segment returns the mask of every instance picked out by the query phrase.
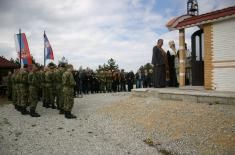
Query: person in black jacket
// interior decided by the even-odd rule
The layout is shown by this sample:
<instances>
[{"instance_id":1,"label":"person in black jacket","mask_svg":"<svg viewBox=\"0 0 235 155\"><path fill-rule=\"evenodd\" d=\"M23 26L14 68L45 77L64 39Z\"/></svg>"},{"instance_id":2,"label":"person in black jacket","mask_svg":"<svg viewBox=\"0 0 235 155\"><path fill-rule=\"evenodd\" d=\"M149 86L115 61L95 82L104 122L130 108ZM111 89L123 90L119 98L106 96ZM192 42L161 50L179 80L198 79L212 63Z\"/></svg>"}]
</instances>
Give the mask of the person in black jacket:
<instances>
[{"instance_id":1,"label":"person in black jacket","mask_svg":"<svg viewBox=\"0 0 235 155\"><path fill-rule=\"evenodd\" d=\"M128 90L130 93L131 89L133 89L134 80L135 76L133 72L134 71L130 71L127 75L127 80Z\"/></svg>"}]
</instances>

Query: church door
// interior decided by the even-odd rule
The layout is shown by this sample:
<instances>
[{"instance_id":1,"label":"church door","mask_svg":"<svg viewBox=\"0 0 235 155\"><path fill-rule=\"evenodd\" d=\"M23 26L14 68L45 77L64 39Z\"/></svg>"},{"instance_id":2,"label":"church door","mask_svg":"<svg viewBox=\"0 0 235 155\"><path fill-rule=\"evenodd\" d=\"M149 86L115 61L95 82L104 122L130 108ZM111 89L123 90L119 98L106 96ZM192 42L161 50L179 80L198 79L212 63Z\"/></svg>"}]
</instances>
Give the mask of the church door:
<instances>
[{"instance_id":1,"label":"church door","mask_svg":"<svg viewBox=\"0 0 235 155\"><path fill-rule=\"evenodd\" d=\"M194 32L191 37L192 45L192 79L192 85L195 86L203 86L204 84L204 35L203 30L199 30L195 32Z\"/></svg>"}]
</instances>

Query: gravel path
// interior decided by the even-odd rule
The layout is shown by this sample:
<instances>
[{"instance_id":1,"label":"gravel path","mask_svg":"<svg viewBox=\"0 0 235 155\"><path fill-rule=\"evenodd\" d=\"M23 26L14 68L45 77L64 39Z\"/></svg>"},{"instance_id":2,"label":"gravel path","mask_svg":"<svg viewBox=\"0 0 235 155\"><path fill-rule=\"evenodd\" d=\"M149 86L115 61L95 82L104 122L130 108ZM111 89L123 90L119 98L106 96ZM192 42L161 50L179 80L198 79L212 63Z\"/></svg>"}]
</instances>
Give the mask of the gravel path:
<instances>
[{"instance_id":1,"label":"gravel path","mask_svg":"<svg viewBox=\"0 0 235 155\"><path fill-rule=\"evenodd\" d=\"M146 98L134 97L129 93L116 93L114 94L94 94L75 99L75 105L73 111L78 117L76 120L66 120L63 115L59 115L57 110L42 108L40 103L37 111L43 116L39 118L33 118L29 116L23 116L18 112L14 110L12 105L6 103L6 101L0 101L6 104L0 104L0 155L23 154L37 154L41 155L48 154L79 154L84 155L88 154L95 155L125 154L156 155L160 154L175 155L235 155L235 106L203 103L190 103L175 101L170 101L153 98Z\"/></svg>"},{"instance_id":2,"label":"gravel path","mask_svg":"<svg viewBox=\"0 0 235 155\"><path fill-rule=\"evenodd\" d=\"M148 154L148 155L155 154L160 154L156 148L146 145L143 141L144 130L140 130L127 124L121 120L115 119L110 116L102 112L105 107L111 107L113 102L119 102L128 99L131 95L128 93L117 93L113 94L95 94L75 99L75 103L73 113L79 117L75 120L66 120L63 115L59 115L57 110L42 108L41 103L39 103L37 110L42 116L39 118L33 118L29 116L23 116L13 108L12 104L5 104L0 107L0 155L27 154L34 154L43 155L54 154L58 155L63 154L100 155L111 154L141 154L139 155Z\"/></svg>"}]
</instances>

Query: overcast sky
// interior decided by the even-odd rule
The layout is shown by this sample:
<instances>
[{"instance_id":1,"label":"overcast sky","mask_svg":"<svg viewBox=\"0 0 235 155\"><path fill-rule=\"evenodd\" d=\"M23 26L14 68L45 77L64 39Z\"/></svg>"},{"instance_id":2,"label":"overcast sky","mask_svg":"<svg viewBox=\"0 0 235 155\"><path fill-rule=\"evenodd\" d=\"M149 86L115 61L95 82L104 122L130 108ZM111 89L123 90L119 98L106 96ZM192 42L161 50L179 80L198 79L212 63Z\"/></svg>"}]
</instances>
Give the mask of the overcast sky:
<instances>
[{"instance_id":1,"label":"overcast sky","mask_svg":"<svg viewBox=\"0 0 235 155\"><path fill-rule=\"evenodd\" d=\"M152 49L158 38L163 38L165 41L164 49L168 50L167 42L174 39L178 45L178 31L169 32L165 25L172 17L182 15L186 13L186 6L187 0L0 0L0 54L7 58L16 58L16 52L14 38L14 34L19 32L19 28L26 33L31 54L35 57L36 61L43 64L43 31L45 31L54 51L55 61L56 65L63 55L78 69L79 66L88 67L95 69L100 64L105 64L110 57L114 58L118 63L120 68L136 71L139 66L151 61ZM235 0L198 0L199 4L199 14L235 5ZM187 36L187 41L190 47L190 42L189 37L196 28L186 30Z\"/></svg>"}]
</instances>

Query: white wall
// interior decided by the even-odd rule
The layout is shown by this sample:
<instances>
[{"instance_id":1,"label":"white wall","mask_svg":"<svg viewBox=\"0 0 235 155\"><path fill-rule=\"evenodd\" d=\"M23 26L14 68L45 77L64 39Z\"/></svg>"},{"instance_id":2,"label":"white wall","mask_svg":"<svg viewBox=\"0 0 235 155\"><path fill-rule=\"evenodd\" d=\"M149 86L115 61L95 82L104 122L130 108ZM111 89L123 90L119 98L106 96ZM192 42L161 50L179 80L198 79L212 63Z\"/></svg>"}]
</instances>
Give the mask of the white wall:
<instances>
[{"instance_id":1,"label":"white wall","mask_svg":"<svg viewBox=\"0 0 235 155\"><path fill-rule=\"evenodd\" d=\"M212 42L213 46L212 49L213 53L212 60L214 68L213 73L212 72L213 76L214 89L220 91L234 91L235 93L235 18L234 18L222 21L213 23L213 37Z\"/></svg>"}]
</instances>

